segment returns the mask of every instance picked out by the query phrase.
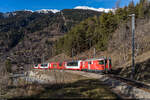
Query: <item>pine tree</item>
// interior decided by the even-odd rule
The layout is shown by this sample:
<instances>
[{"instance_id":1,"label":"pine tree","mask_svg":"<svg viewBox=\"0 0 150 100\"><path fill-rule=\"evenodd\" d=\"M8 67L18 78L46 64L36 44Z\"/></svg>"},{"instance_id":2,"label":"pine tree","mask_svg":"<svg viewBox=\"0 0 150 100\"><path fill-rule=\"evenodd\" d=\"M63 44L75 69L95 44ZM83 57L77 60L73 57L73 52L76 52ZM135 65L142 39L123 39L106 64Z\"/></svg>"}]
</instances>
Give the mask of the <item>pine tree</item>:
<instances>
[{"instance_id":1,"label":"pine tree","mask_svg":"<svg viewBox=\"0 0 150 100\"><path fill-rule=\"evenodd\" d=\"M148 5L150 4L148 0L140 0L140 3L138 5L137 3L138 15L139 18L144 18L145 14L147 14L149 10L150 6Z\"/></svg>"},{"instance_id":2,"label":"pine tree","mask_svg":"<svg viewBox=\"0 0 150 100\"><path fill-rule=\"evenodd\" d=\"M135 8L133 0L129 3L128 8L128 13L129 15L135 13Z\"/></svg>"}]
</instances>

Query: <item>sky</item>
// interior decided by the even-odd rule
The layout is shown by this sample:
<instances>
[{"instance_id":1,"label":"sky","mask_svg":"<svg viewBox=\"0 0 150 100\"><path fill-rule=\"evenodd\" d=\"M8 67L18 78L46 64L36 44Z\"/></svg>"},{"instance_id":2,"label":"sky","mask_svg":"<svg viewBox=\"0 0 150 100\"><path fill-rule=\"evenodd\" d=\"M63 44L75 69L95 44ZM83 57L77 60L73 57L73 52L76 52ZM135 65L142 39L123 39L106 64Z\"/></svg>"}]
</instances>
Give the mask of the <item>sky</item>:
<instances>
[{"instance_id":1,"label":"sky","mask_svg":"<svg viewBox=\"0 0 150 100\"><path fill-rule=\"evenodd\" d=\"M119 0L0 0L0 12L9 12L19 10L24 10L26 9L36 11L34 10L47 9L56 9L60 10L65 9L71 9L77 6L87 6L97 8L115 8L116 2ZM132 1L132 0L120 0L120 7L125 7L123 6L130 4L128 3ZM138 0L133 0L136 3L140 1Z\"/></svg>"}]
</instances>

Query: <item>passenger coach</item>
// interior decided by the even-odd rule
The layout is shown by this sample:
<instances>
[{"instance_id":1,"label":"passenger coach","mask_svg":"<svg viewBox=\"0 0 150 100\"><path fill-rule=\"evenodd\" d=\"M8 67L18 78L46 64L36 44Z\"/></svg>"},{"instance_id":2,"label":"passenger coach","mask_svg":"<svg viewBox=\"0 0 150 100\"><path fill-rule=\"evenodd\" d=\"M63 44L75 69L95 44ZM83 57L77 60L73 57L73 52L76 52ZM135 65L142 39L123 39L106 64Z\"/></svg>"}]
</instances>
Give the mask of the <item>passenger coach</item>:
<instances>
[{"instance_id":1,"label":"passenger coach","mask_svg":"<svg viewBox=\"0 0 150 100\"><path fill-rule=\"evenodd\" d=\"M66 62L65 65L65 69L72 70L82 70L82 61L80 60L76 61Z\"/></svg>"}]
</instances>

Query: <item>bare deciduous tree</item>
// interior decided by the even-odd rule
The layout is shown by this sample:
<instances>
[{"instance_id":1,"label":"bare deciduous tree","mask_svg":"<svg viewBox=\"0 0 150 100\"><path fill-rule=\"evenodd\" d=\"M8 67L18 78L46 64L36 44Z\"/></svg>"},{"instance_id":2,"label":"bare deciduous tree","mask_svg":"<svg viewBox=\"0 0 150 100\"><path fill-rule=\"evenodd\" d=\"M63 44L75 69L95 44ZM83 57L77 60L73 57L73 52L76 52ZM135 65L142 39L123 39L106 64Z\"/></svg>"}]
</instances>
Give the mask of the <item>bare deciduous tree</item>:
<instances>
[{"instance_id":1,"label":"bare deciduous tree","mask_svg":"<svg viewBox=\"0 0 150 100\"><path fill-rule=\"evenodd\" d=\"M120 8L120 4L121 0L117 0L116 3L116 8Z\"/></svg>"},{"instance_id":2,"label":"bare deciduous tree","mask_svg":"<svg viewBox=\"0 0 150 100\"><path fill-rule=\"evenodd\" d=\"M9 82L8 83L9 79L9 78L7 70L4 64L1 64L0 69L0 73L1 71L0 76L0 95L2 95L6 92Z\"/></svg>"}]
</instances>

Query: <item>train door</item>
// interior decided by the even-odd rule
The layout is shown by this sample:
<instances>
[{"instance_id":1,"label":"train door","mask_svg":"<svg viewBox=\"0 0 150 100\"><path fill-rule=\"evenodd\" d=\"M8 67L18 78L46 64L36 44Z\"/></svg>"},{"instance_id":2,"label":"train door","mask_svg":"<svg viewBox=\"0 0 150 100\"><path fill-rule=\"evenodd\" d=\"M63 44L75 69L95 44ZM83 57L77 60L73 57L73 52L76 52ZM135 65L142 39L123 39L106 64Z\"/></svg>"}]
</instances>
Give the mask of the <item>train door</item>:
<instances>
[{"instance_id":1,"label":"train door","mask_svg":"<svg viewBox=\"0 0 150 100\"><path fill-rule=\"evenodd\" d=\"M53 63L53 69L57 69L57 63Z\"/></svg>"},{"instance_id":2,"label":"train door","mask_svg":"<svg viewBox=\"0 0 150 100\"><path fill-rule=\"evenodd\" d=\"M91 70L91 62L93 61L88 61L88 70Z\"/></svg>"},{"instance_id":3,"label":"train door","mask_svg":"<svg viewBox=\"0 0 150 100\"><path fill-rule=\"evenodd\" d=\"M83 61L82 65L83 63L82 67L82 70L87 71L88 69L88 61Z\"/></svg>"},{"instance_id":4,"label":"train door","mask_svg":"<svg viewBox=\"0 0 150 100\"><path fill-rule=\"evenodd\" d=\"M108 60L106 57L105 62L105 72L107 72L111 70L111 59L109 58Z\"/></svg>"},{"instance_id":5,"label":"train door","mask_svg":"<svg viewBox=\"0 0 150 100\"><path fill-rule=\"evenodd\" d=\"M83 63L82 67L83 65L82 70L85 70L85 61L83 61L82 65Z\"/></svg>"},{"instance_id":6,"label":"train door","mask_svg":"<svg viewBox=\"0 0 150 100\"><path fill-rule=\"evenodd\" d=\"M66 69L66 62L63 62L63 69Z\"/></svg>"},{"instance_id":7,"label":"train door","mask_svg":"<svg viewBox=\"0 0 150 100\"><path fill-rule=\"evenodd\" d=\"M110 62L108 58L107 60L107 70L111 69L110 68L110 63L109 65Z\"/></svg>"},{"instance_id":8,"label":"train door","mask_svg":"<svg viewBox=\"0 0 150 100\"><path fill-rule=\"evenodd\" d=\"M47 68L51 69L51 63L48 63L48 64L49 67Z\"/></svg>"},{"instance_id":9,"label":"train door","mask_svg":"<svg viewBox=\"0 0 150 100\"><path fill-rule=\"evenodd\" d=\"M108 73L108 69L107 58L104 58L104 69L105 73Z\"/></svg>"},{"instance_id":10,"label":"train door","mask_svg":"<svg viewBox=\"0 0 150 100\"><path fill-rule=\"evenodd\" d=\"M50 69L53 69L53 63L50 63Z\"/></svg>"},{"instance_id":11,"label":"train door","mask_svg":"<svg viewBox=\"0 0 150 100\"><path fill-rule=\"evenodd\" d=\"M111 66L112 66L111 62L111 58L110 58L106 61L108 61L108 70L111 71Z\"/></svg>"},{"instance_id":12,"label":"train door","mask_svg":"<svg viewBox=\"0 0 150 100\"><path fill-rule=\"evenodd\" d=\"M83 66L83 61L80 61L80 72L82 70Z\"/></svg>"},{"instance_id":13,"label":"train door","mask_svg":"<svg viewBox=\"0 0 150 100\"><path fill-rule=\"evenodd\" d=\"M58 69L62 69L63 64L64 63L60 62L58 64Z\"/></svg>"}]
</instances>

